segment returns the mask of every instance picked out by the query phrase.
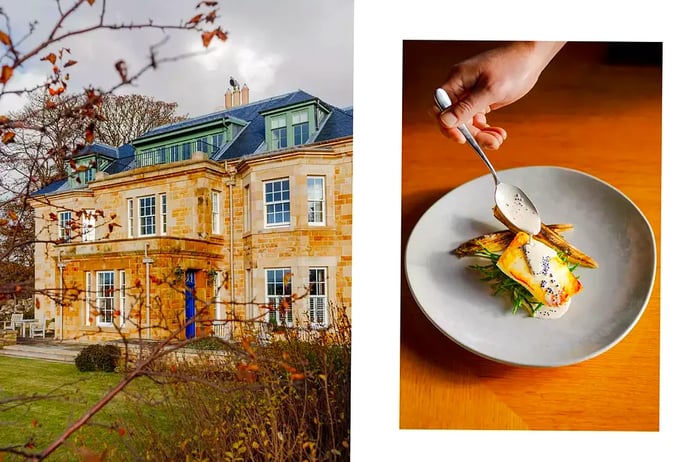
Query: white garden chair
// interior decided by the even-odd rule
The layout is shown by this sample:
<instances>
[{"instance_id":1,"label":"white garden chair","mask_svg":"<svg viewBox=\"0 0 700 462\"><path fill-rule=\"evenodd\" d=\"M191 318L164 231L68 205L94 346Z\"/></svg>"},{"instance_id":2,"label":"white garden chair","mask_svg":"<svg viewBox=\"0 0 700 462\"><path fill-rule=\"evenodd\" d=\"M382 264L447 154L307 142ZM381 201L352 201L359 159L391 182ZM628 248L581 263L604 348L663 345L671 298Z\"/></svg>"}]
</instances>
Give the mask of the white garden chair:
<instances>
[{"instance_id":1,"label":"white garden chair","mask_svg":"<svg viewBox=\"0 0 700 462\"><path fill-rule=\"evenodd\" d=\"M35 337L40 337L45 338L46 336L47 324L47 320L43 314L37 322L30 324L30 337L34 338Z\"/></svg>"},{"instance_id":2,"label":"white garden chair","mask_svg":"<svg viewBox=\"0 0 700 462\"><path fill-rule=\"evenodd\" d=\"M23 318L23 313L12 313L10 321L3 321L3 330L16 330L21 328L20 322Z\"/></svg>"}]
</instances>

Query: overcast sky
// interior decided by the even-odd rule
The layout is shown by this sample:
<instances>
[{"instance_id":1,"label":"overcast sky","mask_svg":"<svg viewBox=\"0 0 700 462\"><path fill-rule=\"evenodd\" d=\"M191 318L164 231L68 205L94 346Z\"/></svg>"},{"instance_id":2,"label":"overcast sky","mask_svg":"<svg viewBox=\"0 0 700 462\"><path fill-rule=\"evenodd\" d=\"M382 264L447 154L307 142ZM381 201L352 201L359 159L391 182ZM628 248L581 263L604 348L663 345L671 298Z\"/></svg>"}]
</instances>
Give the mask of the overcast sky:
<instances>
[{"instance_id":1,"label":"overcast sky","mask_svg":"<svg viewBox=\"0 0 700 462\"><path fill-rule=\"evenodd\" d=\"M122 89L118 93L137 93L152 96L161 100L179 103L179 113L194 116L223 108L224 96L230 76L249 86L251 101L302 89L333 105L343 107L353 105L353 2L349 0L221 0L218 24L229 34L227 42L213 41L207 53L164 65L140 78L135 86ZM119 81L114 65L120 58L125 60L133 73L146 63L149 47L168 36L167 42L158 49L159 56L170 56L204 50L200 37L194 32L175 31L163 32L100 31L68 40L61 45L70 49L70 57L79 62L70 69L69 91L78 91L89 84L106 89ZM136 22L152 19L156 22L176 23L181 19L187 20L202 10L194 9L199 0L108 0L107 11L111 22ZM2 1L1 6L10 19L10 32L14 41L27 34L31 20L38 21L36 30L19 48L25 52L46 38L48 29L56 24L59 13L54 0ZM44 82L51 71L48 62L39 60L43 53L17 71L7 87L14 89ZM83 5L65 28L78 27L93 23L99 10L97 0L94 6ZM19 107L23 104L17 97L6 94L0 102L0 114ZM74 0L60 2L65 7L72 5ZM7 30L7 25L0 21L0 29ZM58 47L52 47L49 51L58 51Z\"/></svg>"}]
</instances>

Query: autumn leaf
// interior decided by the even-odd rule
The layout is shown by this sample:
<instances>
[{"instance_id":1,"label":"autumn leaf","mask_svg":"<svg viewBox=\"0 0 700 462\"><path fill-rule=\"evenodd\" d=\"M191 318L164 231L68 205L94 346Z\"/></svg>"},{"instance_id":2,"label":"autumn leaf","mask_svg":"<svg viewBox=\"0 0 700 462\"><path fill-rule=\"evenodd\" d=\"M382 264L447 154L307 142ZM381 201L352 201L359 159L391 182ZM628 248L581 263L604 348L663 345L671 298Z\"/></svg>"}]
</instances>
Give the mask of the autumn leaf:
<instances>
[{"instance_id":1,"label":"autumn leaf","mask_svg":"<svg viewBox=\"0 0 700 462\"><path fill-rule=\"evenodd\" d=\"M51 212L50 211L49 216L50 220L56 221L58 218L56 214L57 213Z\"/></svg>"},{"instance_id":2,"label":"autumn leaf","mask_svg":"<svg viewBox=\"0 0 700 462\"><path fill-rule=\"evenodd\" d=\"M110 215L110 219L114 220L115 218L116 220L117 214L116 212L112 212Z\"/></svg>"},{"instance_id":3,"label":"autumn leaf","mask_svg":"<svg viewBox=\"0 0 700 462\"><path fill-rule=\"evenodd\" d=\"M217 38L222 41L226 41L227 39L227 35L220 27L215 30L215 31Z\"/></svg>"},{"instance_id":4,"label":"autumn leaf","mask_svg":"<svg viewBox=\"0 0 700 462\"><path fill-rule=\"evenodd\" d=\"M204 48L208 47L216 32L212 31L208 31L210 32L203 32L202 35L202 40Z\"/></svg>"},{"instance_id":5,"label":"autumn leaf","mask_svg":"<svg viewBox=\"0 0 700 462\"><path fill-rule=\"evenodd\" d=\"M294 373L290 375L290 379L293 380L303 380L305 377L306 376L302 373Z\"/></svg>"},{"instance_id":6,"label":"autumn leaf","mask_svg":"<svg viewBox=\"0 0 700 462\"><path fill-rule=\"evenodd\" d=\"M10 131L8 131L2 134L2 141L4 144L8 144L13 142L15 137L15 133Z\"/></svg>"},{"instance_id":7,"label":"autumn leaf","mask_svg":"<svg viewBox=\"0 0 700 462\"><path fill-rule=\"evenodd\" d=\"M214 10L212 11L206 15L205 20L205 22L210 23L211 23L215 22L217 16L216 14L216 10Z\"/></svg>"},{"instance_id":8,"label":"autumn leaf","mask_svg":"<svg viewBox=\"0 0 700 462\"><path fill-rule=\"evenodd\" d=\"M205 6L212 7L213 7L217 6L218 2L216 1L202 1L197 4L196 8L198 8L203 5Z\"/></svg>"},{"instance_id":9,"label":"autumn leaf","mask_svg":"<svg viewBox=\"0 0 700 462\"><path fill-rule=\"evenodd\" d=\"M69 162L69 164L72 169L76 169L77 167L76 161L74 159L70 159Z\"/></svg>"},{"instance_id":10,"label":"autumn leaf","mask_svg":"<svg viewBox=\"0 0 700 462\"><path fill-rule=\"evenodd\" d=\"M12 76L13 72L13 68L8 65L3 65L2 69L0 73L0 84L4 84L7 83Z\"/></svg>"},{"instance_id":11,"label":"autumn leaf","mask_svg":"<svg viewBox=\"0 0 700 462\"><path fill-rule=\"evenodd\" d=\"M92 6L94 4L95 0L87 0L88 4Z\"/></svg>"},{"instance_id":12,"label":"autumn leaf","mask_svg":"<svg viewBox=\"0 0 700 462\"><path fill-rule=\"evenodd\" d=\"M120 60L115 63L115 67L120 76L122 82L126 82L127 78L127 70L126 63L124 60Z\"/></svg>"},{"instance_id":13,"label":"autumn leaf","mask_svg":"<svg viewBox=\"0 0 700 462\"><path fill-rule=\"evenodd\" d=\"M9 222L8 220L4 218L0 218L0 226L6 226Z\"/></svg>"},{"instance_id":14,"label":"autumn leaf","mask_svg":"<svg viewBox=\"0 0 700 462\"><path fill-rule=\"evenodd\" d=\"M48 109L54 109L58 106L57 105L54 101L48 100L45 104L45 108Z\"/></svg>"},{"instance_id":15,"label":"autumn leaf","mask_svg":"<svg viewBox=\"0 0 700 462\"><path fill-rule=\"evenodd\" d=\"M282 361L280 361L279 364L287 371L291 373L296 373L297 371L297 369L290 365Z\"/></svg>"},{"instance_id":16,"label":"autumn leaf","mask_svg":"<svg viewBox=\"0 0 700 462\"><path fill-rule=\"evenodd\" d=\"M69 60L64 64L64 68L67 67L73 66L73 65L77 64L77 61L75 60Z\"/></svg>"},{"instance_id":17,"label":"autumn leaf","mask_svg":"<svg viewBox=\"0 0 700 462\"><path fill-rule=\"evenodd\" d=\"M51 96L56 96L62 94L65 90L66 89L62 86L60 86L56 88L55 89L51 87L48 88L48 91Z\"/></svg>"},{"instance_id":18,"label":"autumn leaf","mask_svg":"<svg viewBox=\"0 0 700 462\"><path fill-rule=\"evenodd\" d=\"M7 46L11 46L11 40L8 34L3 31L0 31L0 43L1 43Z\"/></svg>"},{"instance_id":19,"label":"autumn leaf","mask_svg":"<svg viewBox=\"0 0 700 462\"><path fill-rule=\"evenodd\" d=\"M7 213L10 219L13 220L17 220L18 218L17 214L12 210L9 210Z\"/></svg>"},{"instance_id":20,"label":"autumn leaf","mask_svg":"<svg viewBox=\"0 0 700 462\"><path fill-rule=\"evenodd\" d=\"M52 64L55 64L56 60L56 56L55 53L50 53L42 58L41 57L41 61L48 61Z\"/></svg>"},{"instance_id":21,"label":"autumn leaf","mask_svg":"<svg viewBox=\"0 0 700 462\"><path fill-rule=\"evenodd\" d=\"M74 170L79 173L90 169L89 168L87 165L81 164L83 165L80 165Z\"/></svg>"},{"instance_id":22,"label":"autumn leaf","mask_svg":"<svg viewBox=\"0 0 700 462\"><path fill-rule=\"evenodd\" d=\"M7 116L3 115L0 115L0 124L2 125L7 124L10 120Z\"/></svg>"},{"instance_id":23,"label":"autumn leaf","mask_svg":"<svg viewBox=\"0 0 700 462\"><path fill-rule=\"evenodd\" d=\"M203 14L197 14L189 20L186 24L194 24L194 25L198 24L201 20L203 16Z\"/></svg>"}]
</instances>

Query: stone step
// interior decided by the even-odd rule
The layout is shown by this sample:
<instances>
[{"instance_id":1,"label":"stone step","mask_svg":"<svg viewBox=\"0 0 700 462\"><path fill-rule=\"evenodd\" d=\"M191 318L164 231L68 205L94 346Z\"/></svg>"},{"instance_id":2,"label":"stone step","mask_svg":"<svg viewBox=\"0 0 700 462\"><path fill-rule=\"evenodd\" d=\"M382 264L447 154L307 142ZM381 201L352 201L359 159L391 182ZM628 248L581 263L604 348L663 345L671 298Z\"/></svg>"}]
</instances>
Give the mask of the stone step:
<instances>
[{"instance_id":1,"label":"stone step","mask_svg":"<svg viewBox=\"0 0 700 462\"><path fill-rule=\"evenodd\" d=\"M66 349L58 347L46 347L30 345L6 345L4 348L0 349L0 355L34 359L39 359L62 362L73 363L79 351Z\"/></svg>"}]
</instances>

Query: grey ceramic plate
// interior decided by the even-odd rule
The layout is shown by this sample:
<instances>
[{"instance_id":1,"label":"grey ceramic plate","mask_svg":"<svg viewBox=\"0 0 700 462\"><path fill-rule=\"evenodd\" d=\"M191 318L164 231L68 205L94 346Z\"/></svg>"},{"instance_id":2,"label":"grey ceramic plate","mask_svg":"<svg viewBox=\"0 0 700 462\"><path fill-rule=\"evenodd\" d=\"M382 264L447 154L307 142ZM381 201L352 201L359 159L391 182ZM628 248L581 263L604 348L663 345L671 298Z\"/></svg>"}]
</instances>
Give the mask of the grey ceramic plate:
<instances>
[{"instance_id":1,"label":"grey ceramic plate","mask_svg":"<svg viewBox=\"0 0 700 462\"><path fill-rule=\"evenodd\" d=\"M653 231L641 211L617 189L593 176L570 169L539 166L500 171L502 181L516 185L523 189L537 206L544 223L571 223L575 228L563 234L569 242L594 258L600 264L598 269L580 268L576 270L584 289L576 295L567 314L558 320L531 319L524 311L512 314L509 301L502 297L494 297L487 283L480 281L477 274L466 266L477 261L473 258L459 259L450 252L467 239L505 228L492 215L494 184L490 174L461 185L441 198L422 216L411 233L405 252L405 270L410 289L419 306L434 325L453 341L476 354L495 361L519 366L550 367L574 364L597 356L618 343L634 326L643 313L651 293L656 269L656 251Z\"/></svg>"}]
</instances>

